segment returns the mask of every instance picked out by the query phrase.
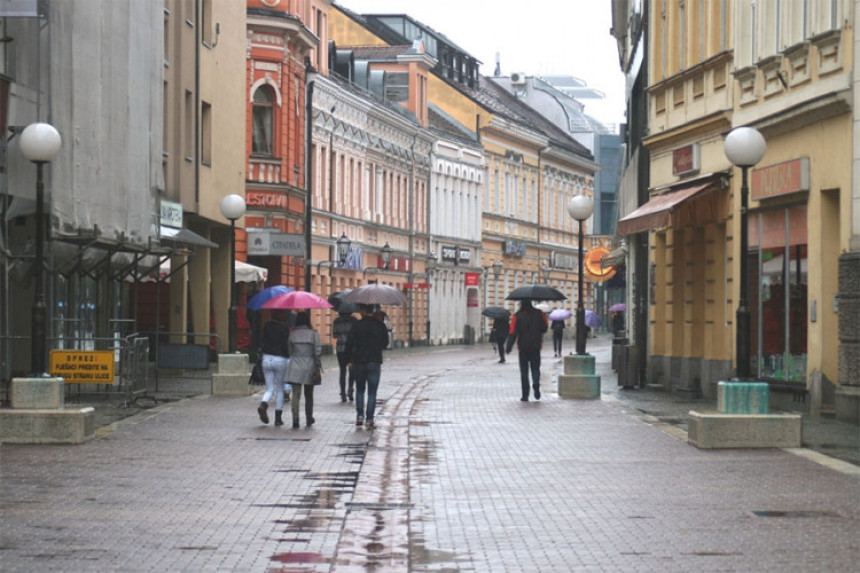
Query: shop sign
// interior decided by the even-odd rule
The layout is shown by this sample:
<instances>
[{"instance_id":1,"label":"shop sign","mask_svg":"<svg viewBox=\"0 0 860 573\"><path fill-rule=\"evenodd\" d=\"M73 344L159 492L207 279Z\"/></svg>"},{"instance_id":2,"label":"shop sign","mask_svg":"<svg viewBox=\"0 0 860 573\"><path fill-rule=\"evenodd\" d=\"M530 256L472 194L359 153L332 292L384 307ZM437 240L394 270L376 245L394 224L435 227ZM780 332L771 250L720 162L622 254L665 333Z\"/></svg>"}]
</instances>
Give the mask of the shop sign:
<instances>
[{"instance_id":1,"label":"shop sign","mask_svg":"<svg viewBox=\"0 0 860 573\"><path fill-rule=\"evenodd\" d=\"M107 350L103 351L76 351L52 350L50 356L50 372L52 376L63 378L65 383L74 384L82 383L109 384L114 384L114 362L115 358L114 351Z\"/></svg>"},{"instance_id":2,"label":"shop sign","mask_svg":"<svg viewBox=\"0 0 860 573\"><path fill-rule=\"evenodd\" d=\"M412 260L408 257L396 256L392 256L389 263L387 270L406 272L411 272L412 268L411 264ZM386 269L381 255L377 255L377 261L376 268L381 269Z\"/></svg>"},{"instance_id":3,"label":"shop sign","mask_svg":"<svg viewBox=\"0 0 860 573\"><path fill-rule=\"evenodd\" d=\"M183 224L183 207L181 203L179 203L162 199L160 202L160 225L163 226L177 228L181 229Z\"/></svg>"},{"instance_id":4,"label":"shop sign","mask_svg":"<svg viewBox=\"0 0 860 573\"><path fill-rule=\"evenodd\" d=\"M248 255L261 256L265 255L282 256L305 256L305 237L300 234L293 234L270 232L249 232L248 236L247 249Z\"/></svg>"},{"instance_id":5,"label":"shop sign","mask_svg":"<svg viewBox=\"0 0 860 573\"><path fill-rule=\"evenodd\" d=\"M288 209L288 200L286 195L281 193L262 191L256 191L248 190L246 193L246 205L251 208L257 208Z\"/></svg>"},{"instance_id":6,"label":"shop sign","mask_svg":"<svg viewBox=\"0 0 860 573\"><path fill-rule=\"evenodd\" d=\"M479 286L479 273L473 272L468 272L464 274L464 286Z\"/></svg>"},{"instance_id":7,"label":"shop sign","mask_svg":"<svg viewBox=\"0 0 860 573\"><path fill-rule=\"evenodd\" d=\"M450 262L457 265L458 253L457 247L449 246L441 246L441 257L443 261Z\"/></svg>"},{"instance_id":8,"label":"shop sign","mask_svg":"<svg viewBox=\"0 0 860 573\"><path fill-rule=\"evenodd\" d=\"M573 255L552 251L550 255L551 263L551 267L558 269L569 270L578 269L578 257Z\"/></svg>"},{"instance_id":9,"label":"shop sign","mask_svg":"<svg viewBox=\"0 0 860 573\"><path fill-rule=\"evenodd\" d=\"M427 283L422 282L420 283L404 283L403 286L404 289L427 289L431 286Z\"/></svg>"},{"instance_id":10,"label":"shop sign","mask_svg":"<svg viewBox=\"0 0 860 573\"><path fill-rule=\"evenodd\" d=\"M672 157L672 162L673 174L678 176L694 174L700 172L700 150L698 142L673 150Z\"/></svg>"},{"instance_id":11,"label":"shop sign","mask_svg":"<svg viewBox=\"0 0 860 573\"><path fill-rule=\"evenodd\" d=\"M750 198L757 201L799 192L808 192L810 188L810 179L809 158L804 157L761 168L752 170L750 190Z\"/></svg>"},{"instance_id":12,"label":"shop sign","mask_svg":"<svg viewBox=\"0 0 860 573\"><path fill-rule=\"evenodd\" d=\"M504 240L504 253L507 255L512 255L522 257L526 254L526 244L524 241L510 240Z\"/></svg>"}]
</instances>

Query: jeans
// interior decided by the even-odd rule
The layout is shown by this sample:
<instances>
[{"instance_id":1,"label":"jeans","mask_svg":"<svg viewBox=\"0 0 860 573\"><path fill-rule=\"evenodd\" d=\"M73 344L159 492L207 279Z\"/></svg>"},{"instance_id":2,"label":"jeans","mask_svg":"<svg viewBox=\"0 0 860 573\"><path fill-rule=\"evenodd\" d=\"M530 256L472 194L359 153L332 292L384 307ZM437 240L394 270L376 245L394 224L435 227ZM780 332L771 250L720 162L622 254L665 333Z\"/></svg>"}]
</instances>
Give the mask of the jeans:
<instances>
[{"instance_id":1,"label":"jeans","mask_svg":"<svg viewBox=\"0 0 860 573\"><path fill-rule=\"evenodd\" d=\"M351 395L354 389L355 377L353 369L347 367L347 359L345 353L337 353L337 357L339 368L339 385L341 397L346 396L347 390L347 378L348 380L348 390Z\"/></svg>"},{"instance_id":2,"label":"jeans","mask_svg":"<svg viewBox=\"0 0 860 573\"><path fill-rule=\"evenodd\" d=\"M381 365L378 363L353 363L353 370L355 375L356 391L355 399L357 415L360 418L365 418L369 421L373 421L376 407L376 396L381 374ZM365 415L364 399L365 389L367 392L367 406Z\"/></svg>"},{"instance_id":3,"label":"jeans","mask_svg":"<svg viewBox=\"0 0 860 573\"><path fill-rule=\"evenodd\" d=\"M536 399L539 395L540 389L540 367L541 359L540 350L529 352L519 350L519 365L521 378L522 394L522 398L528 399L529 395L529 371L531 374L533 383L532 386Z\"/></svg>"},{"instance_id":4,"label":"jeans","mask_svg":"<svg viewBox=\"0 0 860 573\"><path fill-rule=\"evenodd\" d=\"M309 425L314 421L313 411L314 399L314 384L293 384L292 388L291 411L293 424L299 424L300 403L304 394L306 423Z\"/></svg>"},{"instance_id":5,"label":"jeans","mask_svg":"<svg viewBox=\"0 0 860 573\"><path fill-rule=\"evenodd\" d=\"M262 397L262 401L268 403L274 394L276 401L275 410L282 410L284 399L284 379L290 359L282 356L265 354L264 353L262 363L266 384L266 391Z\"/></svg>"}]
</instances>

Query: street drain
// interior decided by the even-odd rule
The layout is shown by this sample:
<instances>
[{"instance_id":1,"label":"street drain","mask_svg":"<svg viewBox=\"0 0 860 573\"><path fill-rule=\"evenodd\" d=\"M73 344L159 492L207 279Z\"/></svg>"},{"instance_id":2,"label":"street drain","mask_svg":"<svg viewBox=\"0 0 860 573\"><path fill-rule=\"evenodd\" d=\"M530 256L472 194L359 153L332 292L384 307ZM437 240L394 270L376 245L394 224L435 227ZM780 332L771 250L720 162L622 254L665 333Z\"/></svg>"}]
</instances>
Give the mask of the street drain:
<instances>
[{"instance_id":1,"label":"street drain","mask_svg":"<svg viewBox=\"0 0 860 573\"><path fill-rule=\"evenodd\" d=\"M833 511L820 510L799 510L789 511L767 510L760 510L758 511L752 511L753 515L760 517L793 518L810 518L833 517L840 518L843 516L838 513Z\"/></svg>"}]
</instances>

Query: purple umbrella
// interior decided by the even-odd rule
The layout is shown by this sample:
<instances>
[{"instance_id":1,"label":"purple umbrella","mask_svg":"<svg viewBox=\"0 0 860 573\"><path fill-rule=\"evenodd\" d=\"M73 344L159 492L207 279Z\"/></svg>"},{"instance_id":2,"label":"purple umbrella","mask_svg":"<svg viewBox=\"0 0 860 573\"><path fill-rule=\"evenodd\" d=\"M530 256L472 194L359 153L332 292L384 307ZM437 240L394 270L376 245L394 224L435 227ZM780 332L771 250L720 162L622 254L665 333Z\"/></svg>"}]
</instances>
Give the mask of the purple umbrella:
<instances>
[{"instance_id":1,"label":"purple umbrella","mask_svg":"<svg viewBox=\"0 0 860 573\"><path fill-rule=\"evenodd\" d=\"M626 309L626 304L624 303L617 303L610 306L609 311L613 312L620 311L625 311Z\"/></svg>"},{"instance_id":2,"label":"purple umbrella","mask_svg":"<svg viewBox=\"0 0 860 573\"><path fill-rule=\"evenodd\" d=\"M571 318L572 314L568 309L557 308L550 312L548 316L549 320L555 321L556 320L566 320Z\"/></svg>"},{"instance_id":3,"label":"purple umbrella","mask_svg":"<svg viewBox=\"0 0 860 573\"><path fill-rule=\"evenodd\" d=\"M585 317L584 319L585 325L594 328L599 327L602 323L601 319L593 310L585 309Z\"/></svg>"}]
</instances>

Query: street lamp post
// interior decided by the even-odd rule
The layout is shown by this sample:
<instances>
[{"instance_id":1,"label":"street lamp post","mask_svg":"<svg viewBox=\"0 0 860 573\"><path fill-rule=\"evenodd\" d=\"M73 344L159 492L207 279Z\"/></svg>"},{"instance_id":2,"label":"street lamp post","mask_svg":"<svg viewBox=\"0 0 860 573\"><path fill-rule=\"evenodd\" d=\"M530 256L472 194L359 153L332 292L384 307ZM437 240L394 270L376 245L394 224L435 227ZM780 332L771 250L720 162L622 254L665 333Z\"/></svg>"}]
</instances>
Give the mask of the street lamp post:
<instances>
[{"instance_id":1,"label":"street lamp post","mask_svg":"<svg viewBox=\"0 0 860 573\"><path fill-rule=\"evenodd\" d=\"M230 297L231 301L230 305L228 318L229 322L229 343L228 352L233 353L237 351L237 334L236 330L237 324L237 293L235 277L235 270L236 266L235 255L235 221L244 215L246 208L246 203L242 196L235 194L231 194L224 197L220 203L220 210L223 216L229 220L231 224L230 244L231 248L230 254L231 258L230 263L231 272L230 281Z\"/></svg>"},{"instance_id":2,"label":"street lamp post","mask_svg":"<svg viewBox=\"0 0 860 573\"><path fill-rule=\"evenodd\" d=\"M55 158L61 147L62 141L59 133L52 125L45 123L35 123L26 127L20 135L19 146L23 155L30 161L36 164L37 171L36 188L35 257L35 297L32 309L31 340L31 371L34 376L43 376L46 372L46 359L47 337L44 265L45 222L43 165Z\"/></svg>"},{"instance_id":3,"label":"street lamp post","mask_svg":"<svg viewBox=\"0 0 860 573\"><path fill-rule=\"evenodd\" d=\"M585 311L583 303L584 293L583 251L584 235L583 229L584 221L590 217L594 207L592 198L585 195L575 195L568 203L567 209L570 216L579 222L578 247L578 296L576 318L576 355L586 355Z\"/></svg>"},{"instance_id":4,"label":"street lamp post","mask_svg":"<svg viewBox=\"0 0 860 573\"><path fill-rule=\"evenodd\" d=\"M430 283L430 277L435 274L438 263L435 252L431 251L427 253L425 261L425 271L427 278L427 282ZM427 316L426 325L426 338L428 346L431 344L431 307L430 302L431 298L430 289L428 286L427 293L427 307L426 312Z\"/></svg>"},{"instance_id":5,"label":"street lamp post","mask_svg":"<svg viewBox=\"0 0 860 573\"><path fill-rule=\"evenodd\" d=\"M748 170L762 159L766 151L766 141L759 131L750 127L734 128L727 136L724 145L725 154L732 164L741 168L742 176L740 195L740 247L739 300L736 315L736 377L741 380L750 378L751 314L748 301L748 262L747 258L748 238L747 210L748 204Z\"/></svg>"},{"instance_id":6,"label":"street lamp post","mask_svg":"<svg viewBox=\"0 0 860 573\"><path fill-rule=\"evenodd\" d=\"M346 236L344 232L340 238L336 242L336 246L338 262L341 267L344 265L348 257L350 250L352 241Z\"/></svg>"},{"instance_id":7,"label":"street lamp post","mask_svg":"<svg viewBox=\"0 0 860 573\"><path fill-rule=\"evenodd\" d=\"M392 249L387 241L381 249L381 257L383 268L387 270L390 264L392 256Z\"/></svg>"}]
</instances>

